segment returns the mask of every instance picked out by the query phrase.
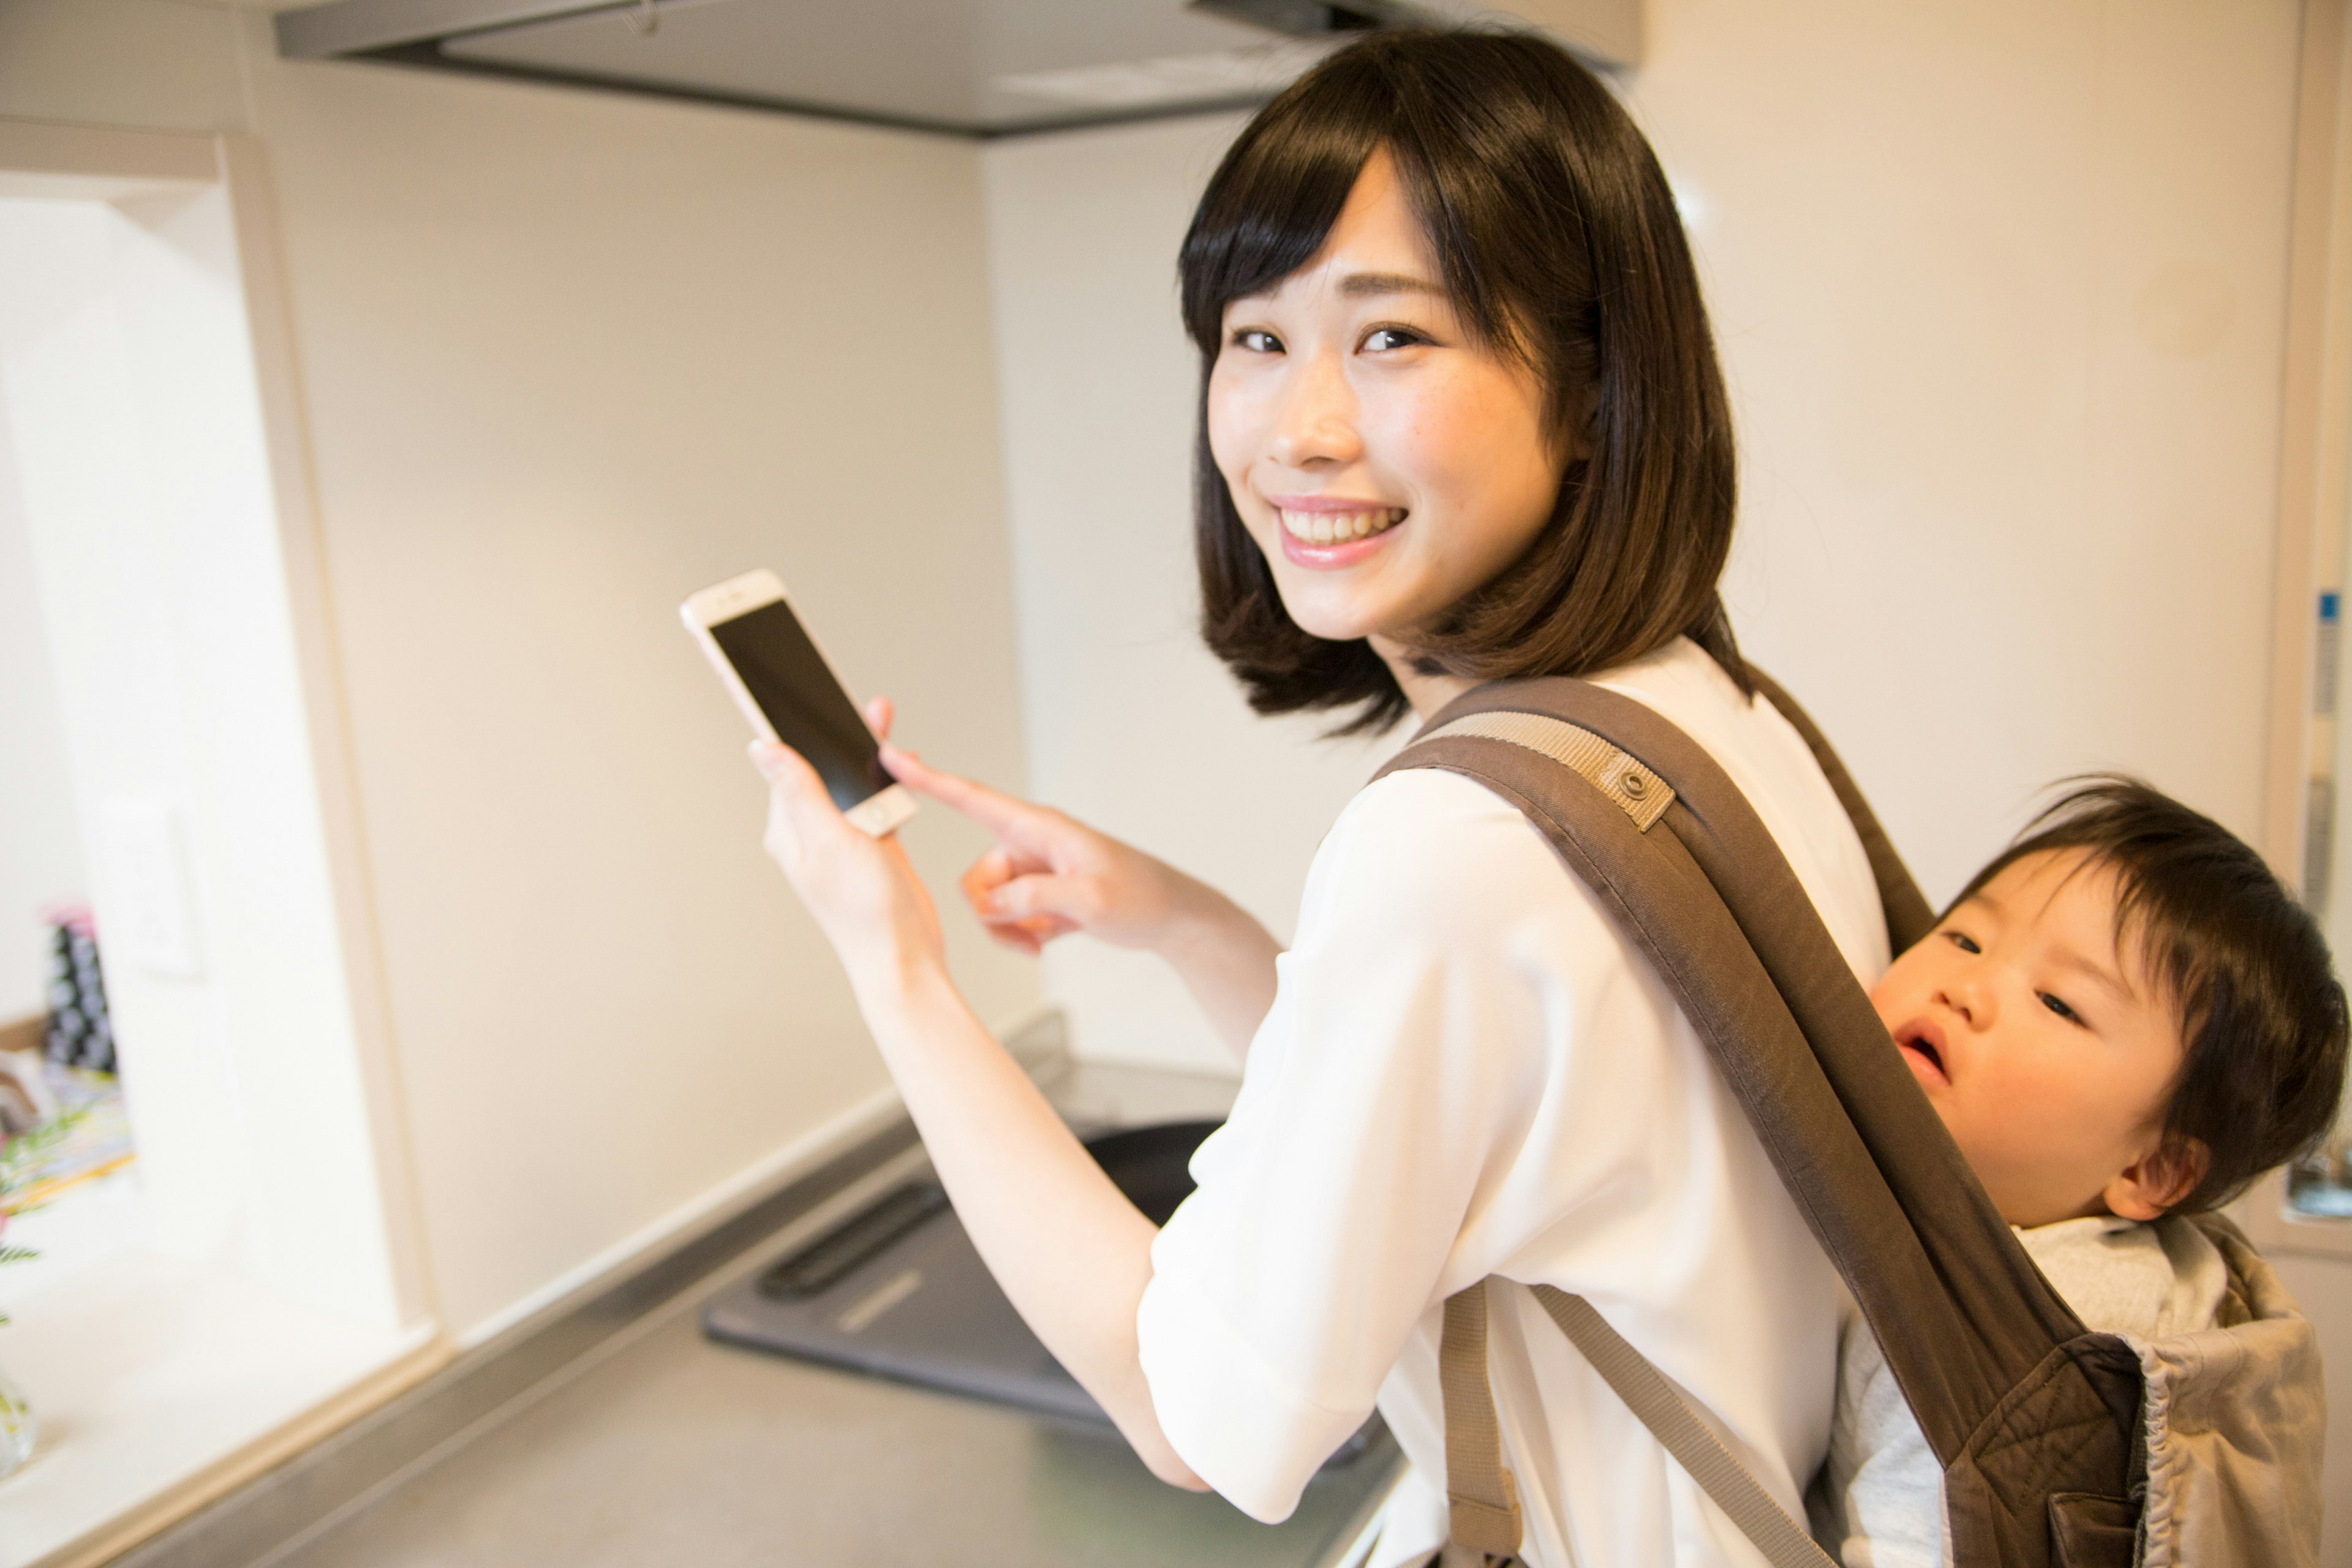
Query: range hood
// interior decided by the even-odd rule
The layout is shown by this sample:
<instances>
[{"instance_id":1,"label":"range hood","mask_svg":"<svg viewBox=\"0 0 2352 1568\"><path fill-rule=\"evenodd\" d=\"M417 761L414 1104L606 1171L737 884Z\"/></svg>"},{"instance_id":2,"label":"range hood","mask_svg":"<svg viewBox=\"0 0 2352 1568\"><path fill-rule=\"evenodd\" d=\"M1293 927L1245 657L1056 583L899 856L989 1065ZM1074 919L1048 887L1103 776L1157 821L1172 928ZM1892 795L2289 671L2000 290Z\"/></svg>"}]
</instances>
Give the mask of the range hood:
<instances>
[{"instance_id":1,"label":"range hood","mask_svg":"<svg viewBox=\"0 0 2352 1568\"><path fill-rule=\"evenodd\" d=\"M637 92L982 138L1248 106L1263 101L1328 51L1366 29L1391 25L1498 22L1541 27L1597 68L1617 71L1639 63L1642 0L336 0L277 15L278 52L291 59L357 59Z\"/></svg>"}]
</instances>

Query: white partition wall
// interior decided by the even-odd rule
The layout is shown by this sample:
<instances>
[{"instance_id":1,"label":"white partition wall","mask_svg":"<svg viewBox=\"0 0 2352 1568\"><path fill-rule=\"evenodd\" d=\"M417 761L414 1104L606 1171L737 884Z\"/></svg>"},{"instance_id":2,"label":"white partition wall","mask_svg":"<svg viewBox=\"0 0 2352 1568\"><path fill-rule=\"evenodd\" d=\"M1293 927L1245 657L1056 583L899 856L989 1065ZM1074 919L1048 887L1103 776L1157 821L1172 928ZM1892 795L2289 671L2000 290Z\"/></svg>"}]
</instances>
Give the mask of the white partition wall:
<instances>
[{"instance_id":1,"label":"white partition wall","mask_svg":"<svg viewBox=\"0 0 2352 1568\"><path fill-rule=\"evenodd\" d=\"M300 427L289 417L269 227L248 150L213 137L99 132L0 122L0 420L9 457L0 509L11 599L28 610L13 640L38 644L11 675L41 682L70 813L40 830L71 837L90 877L137 1160L131 1173L69 1194L11 1228L44 1256L9 1278L7 1354L47 1426L39 1461L10 1489L0 1563L94 1561L421 1373L441 1358L381 1017L331 658L326 657Z\"/></svg>"},{"instance_id":2,"label":"white partition wall","mask_svg":"<svg viewBox=\"0 0 2352 1568\"><path fill-rule=\"evenodd\" d=\"M423 1315L422 1280L399 1278L384 1187L405 1172L386 1168L366 1098L343 951L351 934L339 919L227 191L218 183L118 200L0 200L0 396L16 467L16 505L31 555L102 929L144 1188L163 1247L185 1258L233 1255L244 1270L290 1298L389 1327Z\"/></svg>"},{"instance_id":3,"label":"white partition wall","mask_svg":"<svg viewBox=\"0 0 2352 1568\"><path fill-rule=\"evenodd\" d=\"M47 622L73 621L52 659L127 1037L130 1088L163 1241L240 1266L226 1277L163 1257L135 1290L92 1268L71 1287L102 1344L51 1334L27 1300L0 1351L69 1438L8 1483L0 1563L57 1549L91 1562L465 1343L479 1342L723 1216L896 1108L835 961L759 846L764 798L738 719L675 619L686 592L759 563L779 569L854 685L898 699L903 734L941 760L1019 788L1023 775L975 150L934 138L356 66L288 66L272 57L266 16L143 0L24 0L0 5L0 142L54 142L65 121L204 132L202 188L110 211L45 212L56 310L32 319L9 370L11 447ZM984 1018L1010 1026L1034 1009L1035 971L950 914L950 959ZM171 303L169 321L92 325L72 302L104 269L128 267ZM940 893L985 840L949 813L924 812L904 837ZM108 869L126 837L167 914L143 966ZM220 787L236 767L273 767L303 744L317 802ZM309 1313L288 1293L352 1279L373 1246L375 1300ZM267 990L232 994L226 977L267 949L288 973L321 955L341 961ZM240 374L164 347L171 332L242 341ZM327 1212L373 1162L377 1213ZM133 1331L159 1302L216 1329ZM276 303L231 326L240 280ZM89 608L131 631L110 642L82 626Z\"/></svg>"},{"instance_id":4,"label":"white partition wall","mask_svg":"<svg viewBox=\"0 0 2352 1568\"><path fill-rule=\"evenodd\" d=\"M898 698L907 738L940 760L1018 787L1023 773L976 149L939 138L356 65L288 64L274 58L267 16L142 0L19 0L0 7L0 118L238 131L265 164L281 237L289 409L308 444L317 572L348 732L349 795L378 940L380 1015L415 1172L426 1274L448 1331L478 1339L737 1201L819 1143L889 1110L891 1095L831 953L759 849L761 799L736 717L676 624L679 597L758 563L782 574L854 684ZM950 916L951 957L985 1018L1010 1024L1035 1005L1034 966L989 948L969 919ZM943 893L983 839L936 810L908 828L909 849Z\"/></svg>"},{"instance_id":5,"label":"white partition wall","mask_svg":"<svg viewBox=\"0 0 2352 1568\"><path fill-rule=\"evenodd\" d=\"M56 901L88 899L87 869L75 817L50 659L26 538L15 509L0 502L0 1021L38 1016L47 1009L45 949L39 912ZM0 497L16 494L13 458L0 424Z\"/></svg>"}]
</instances>

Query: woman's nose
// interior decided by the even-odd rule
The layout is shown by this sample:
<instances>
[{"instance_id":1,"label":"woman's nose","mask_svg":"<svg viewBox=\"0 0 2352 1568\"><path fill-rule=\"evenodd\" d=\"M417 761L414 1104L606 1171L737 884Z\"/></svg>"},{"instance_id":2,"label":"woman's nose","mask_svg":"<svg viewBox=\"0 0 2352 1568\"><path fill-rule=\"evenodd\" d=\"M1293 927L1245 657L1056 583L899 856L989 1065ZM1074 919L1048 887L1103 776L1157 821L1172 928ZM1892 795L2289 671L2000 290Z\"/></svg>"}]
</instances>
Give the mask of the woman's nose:
<instances>
[{"instance_id":1,"label":"woman's nose","mask_svg":"<svg viewBox=\"0 0 2352 1568\"><path fill-rule=\"evenodd\" d=\"M1355 426L1355 400L1338 364L1319 355L1298 363L1273 420L1269 456L1286 467L1301 468L1351 462L1361 455L1361 441Z\"/></svg>"}]
</instances>

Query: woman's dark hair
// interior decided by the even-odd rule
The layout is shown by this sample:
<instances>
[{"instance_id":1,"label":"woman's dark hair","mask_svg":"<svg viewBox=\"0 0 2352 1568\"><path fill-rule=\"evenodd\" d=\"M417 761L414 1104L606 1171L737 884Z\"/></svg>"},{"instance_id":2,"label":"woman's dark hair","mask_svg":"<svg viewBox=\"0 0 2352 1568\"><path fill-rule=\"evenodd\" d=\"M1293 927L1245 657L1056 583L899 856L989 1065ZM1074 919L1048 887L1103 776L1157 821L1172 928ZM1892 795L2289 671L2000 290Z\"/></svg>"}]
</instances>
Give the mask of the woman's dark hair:
<instances>
[{"instance_id":1,"label":"woman's dark hair","mask_svg":"<svg viewBox=\"0 0 2352 1568\"><path fill-rule=\"evenodd\" d=\"M1380 31L1328 58L1260 111L1222 161L1198 206L1180 259L1183 319L1203 361L1203 404L1196 461L1196 542L1205 641L1235 673L1260 713L1361 705L1343 731L1388 728L1408 710L1402 689L1367 642L1316 638L1292 621L1213 462L1206 432L1205 382L1220 351L1223 306L1278 283L1318 251L1367 160L1385 148L1435 255L1454 305L1478 342L1529 363L1544 386L1546 428L1564 450L1580 425L1587 455L1569 465L1549 523L1521 558L1416 634L1416 649L1431 668L1476 679L1591 672L1645 655L1680 635L1693 636L1744 687L1748 684L1716 588L1732 534L1737 484L1730 418L1696 275L1668 185L1648 143L1605 87L1554 44L1528 34Z\"/></svg>"},{"instance_id":2,"label":"woman's dark hair","mask_svg":"<svg viewBox=\"0 0 2352 1568\"><path fill-rule=\"evenodd\" d=\"M2076 852L2116 878L2116 936L2119 952L2129 942L2178 1018L2185 1053L2165 1114L2164 1135L2174 1159L2201 1144L2208 1163L2200 1180L2172 1211L2195 1212L2225 1205L2261 1173L2311 1151L2333 1123L2347 1072L2347 1003L2318 926L2252 849L2213 821L2134 779L2100 777L2078 781L1960 892L1954 908L1977 894L2001 871L2025 858L2049 852Z\"/></svg>"}]
</instances>

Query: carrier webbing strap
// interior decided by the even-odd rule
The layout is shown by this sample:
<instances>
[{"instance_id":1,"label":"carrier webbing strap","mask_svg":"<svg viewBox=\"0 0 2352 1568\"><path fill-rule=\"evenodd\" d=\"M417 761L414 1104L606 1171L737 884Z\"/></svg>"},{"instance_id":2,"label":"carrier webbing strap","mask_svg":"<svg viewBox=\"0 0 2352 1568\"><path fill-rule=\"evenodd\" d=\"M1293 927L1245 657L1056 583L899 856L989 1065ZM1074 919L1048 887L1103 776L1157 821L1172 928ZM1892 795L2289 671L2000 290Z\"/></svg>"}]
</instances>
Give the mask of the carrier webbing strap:
<instances>
[{"instance_id":1,"label":"carrier webbing strap","mask_svg":"<svg viewBox=\"0 0 2352 1568\"><path fill-rule=\"evenodd\" d=\"M1777 1568L1838 1568L1829 1556L1706 1426L1665 1377L1600 1316L1586 1299L1539 1285L1533 1292L1549 1315L1655 1437Z\"/></svg>"},{"instance_id":2,"label":"carrier webbing strap","mask_svg":"<svg viewBox=\"0 0 2352 1568\"><path fill-rule=\"evenodd\" d=\"M1502 1463L1498 1420L1488 1381L1486 1291L1483 1281L1450 1297L1445 1304L1440 1358L1440 1379L1444 1411L1452 1544L1499 1559L1516 1553L1523 1534L1514 1479Z\"/></svg>"},{"instance_id":3,"label":"carrier webbing strap","mask_svg":"<svg viewBox=\"0 0 2352 1568\"><path fill-rule=\"evenodd\" d=\"M1555 1323L1642 1423L1775 1568L1838 1568L1836 1563L1704 1423L1671 1383L1582 1298L1538 1284L1532 1292ZM1446 1427L1447 1487L1451 1507L1451 1548L1465 1549L1486 1562L1510 1559L1524 1538L1514 1479L1501 1460L1498 1423L1486 1374L1487 1280L1447 1299L1439 1364ZM1465 1555L1456 1552L1445 1559L1450 1568Z\"/></svg>"},{"instance_id":4,"label":"carrier webbing strap","mask_svg":"<svg viewBox=\"0 0 2352 1568\"><path fill-rule=\"evenodd\" d=\"M2047 1499L2059 1490L2125 1496L2138 1394L2131 1369L2109 1363L2018 1247L1903 1063L1777 845L1739 791L1696 743L1641 702L1577 680L1549 678L1482 686L1448 705L1384 770L1433 766L1472 777L1520 809L1657 969L1707 1048L1806 1221L1854 1293L1946 1473L1955 1556L1960 1562L2048 1563ZM1600 738L1672 788L1675 798L1647 832L1612 795L1544 749L1454 725L1480 714L1537 715ZM1842 770L1823 765L1873 858L1891 935L1897 941L1925 929L1925 905ZM1827 748L1793 704L1774 703L1819 752Z\"/></svg>"}]
</instances>

